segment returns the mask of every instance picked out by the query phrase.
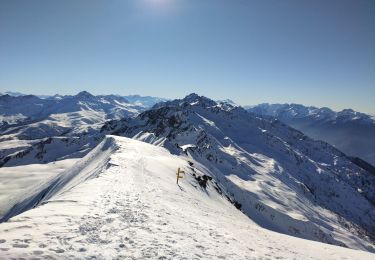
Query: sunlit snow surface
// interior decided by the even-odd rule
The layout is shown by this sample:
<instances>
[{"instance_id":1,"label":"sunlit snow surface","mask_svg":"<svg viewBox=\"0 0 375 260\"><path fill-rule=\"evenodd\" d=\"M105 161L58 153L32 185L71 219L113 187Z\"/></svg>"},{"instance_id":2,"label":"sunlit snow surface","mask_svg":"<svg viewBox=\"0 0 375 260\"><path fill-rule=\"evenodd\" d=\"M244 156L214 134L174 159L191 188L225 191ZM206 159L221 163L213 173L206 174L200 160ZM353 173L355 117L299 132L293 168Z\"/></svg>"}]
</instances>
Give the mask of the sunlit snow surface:
<instances>
[{"instance_id":1,"label":"sunlit snow surface","mask_svg":"<svg viewBox=\"0 0 375 260\"><path fill-rule=\"evenodd\" d=\"M374 259L374 254L301 239L277 233L261 228L236 208L209 183L207 190L200 188L193 177L186 157L172 155L163 148L126 138L109 136L103 142L68 171L46 180L46 184L57 182L41 199L38 207L14 217L0 225L0 258L22 257L27 259L34 258L79 259L86 258L113 259L143 259L147 258L158 259L266 259ZM193 162L196 174L212 175L208 170L197 162ZM180 187L176 183L176 170L180 166L187 174L180 181ZM38 188L30 192L30 196L40 195ZM19 203L27 209L27 203Z\"/></svg>"},{"instance_id":2,"label":"sunlit snow surface","mask_svg":"<svg viewBox=\"0 0 375 260\"><path fill-rule=\"evenodd\" d=\"M58 174L71 167L78 159L67 159L59 161L53 162L46 164L33 164L9 167L4 167L0 168L0 218L6 210L9 210L8 205L10 205L13 197L17 197L17 195L23 193L24 190L43 182L47 179L57 175Z\"/></svg>"}]
</instances>

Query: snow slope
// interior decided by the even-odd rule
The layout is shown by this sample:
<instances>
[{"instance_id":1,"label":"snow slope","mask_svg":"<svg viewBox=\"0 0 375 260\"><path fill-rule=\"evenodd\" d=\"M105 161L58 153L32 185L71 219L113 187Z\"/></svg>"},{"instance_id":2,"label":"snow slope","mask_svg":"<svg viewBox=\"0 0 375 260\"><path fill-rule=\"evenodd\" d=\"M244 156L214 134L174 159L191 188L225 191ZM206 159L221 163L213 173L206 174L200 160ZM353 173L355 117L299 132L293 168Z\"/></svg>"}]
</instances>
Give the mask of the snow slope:
<instances>
[{"instance_id":1,"label":"snow slope","mask_svg":"<svg viewBox=\"0 0 375 260\"><path fill-rule=\"evenodd\" d=\"M8 167L32 164L37 164L48 163L73 158L82 158L102 140L103 136L96 134L84 135L61 137L51 137L29 141L21 140L13 140L0 142L0 167Z\"/></svg>"},{"instance_id":2,"label":"snow slope","mask_svg":"<svg viewBox=\"0 0 375 260\"><path fill-rule=\"evenodd\" d=\"M48 178L50 178L71 167L78 159L74 158L72 159L66 159L48 163L42 164L30 164L18 166L8 167L4 167L0 168L0 218L4 215L7 210L9 210L9 202L11 198L18 195L22 193L29 188L44 182Z\"/></svg>"},{"instance_id":3,"label":"snow slope","mask_svg":"<svg viewBox=\"0 0 375 260\"><path fill-rule=\"evenodd\" d=\"M8 221L0 224L0 256L5 259L17 257L30 259L36 258L75 259L89 258L110 259L118 258L123 259L261 259L269 258L280 259L374 259L374 254L320 243L284 235L261 228L233 206L214 181L209 181L206 189L200 187L193 175L211 175L210 170L188 157L172 155L163 148L122 137L108 136L101 144L73 167L73 171L62 172L58 177L46 181L45 186L29 191L29 196L18 205L37 205L39 206L12 218ZM176 185L176 167L182 167L186 173L185 178L180 180L180 185ZM35 196L39 197L38 203L30 203L34 201ZM44 189L44 197L39 196Z\"/></svg>"},{"instance_id":4,"label":"snow slope","mask_svg":"<svg viewBox=\"0 0 375 260\"><path fill-rule=\"evenodd\" d=\"M359 157L372 164L375 165L375 117L349 109L345 109L339 112L336 112L328 108L309 107L297 104L271 104L265 103L259 105L247 108L247 110L261 116L272 116L316 139L323 140L331 144L351 156Z\"/></svg>"},{"instance_id":5,"label":"snow slope","mask_svg":"<svg viewBox=\"0 0 375 260\"><path fill-rule=\"evenodd\" d=\"M299 132L276 120L257 117L241 108L223 104L195 94L191 94L183 99L158 104L151 110L144 112L135 118L109 122L102 128L103 132L130 137L167 148L171 153L188 155L209 168L214 178L222 187L232 200L242 205L243 212L263 227L289 235L352 248L374 251L375 224L375 176L353 163L346 155L324 142L313 140Z\"/></svg>"},{"instance_id":6,"label":"snow slope","mask_svg":"<svg viewBox=\"0 0 375 260\"><path fill-rule=\"evenodd\" d=\"M79 184L83 181L97 176L98 172L105 166L112 151L116 149L114 142L109 138L103 139L103 141L81 160L72 166L72 168L66 170L57 175L50 178L36 186L32 186L30 190L23 191L16 196L12 197L8 202L10 204L6 207L10 209L0 218L0 222L6 221L10 218L25 211L37 206L44 201Z\"/></svg>"}]
</instances>

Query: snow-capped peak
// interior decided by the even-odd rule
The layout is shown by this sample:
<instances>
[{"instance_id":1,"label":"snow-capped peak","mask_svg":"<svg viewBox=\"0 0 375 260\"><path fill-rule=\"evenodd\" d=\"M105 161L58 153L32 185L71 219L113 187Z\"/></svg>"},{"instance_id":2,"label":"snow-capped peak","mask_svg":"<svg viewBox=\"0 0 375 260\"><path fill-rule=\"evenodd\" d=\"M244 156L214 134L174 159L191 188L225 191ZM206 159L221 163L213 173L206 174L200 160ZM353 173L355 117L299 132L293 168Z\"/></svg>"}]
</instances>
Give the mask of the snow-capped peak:
<instances>
[{"instance_id":1,"label":"snow-capped peak","mask_svg":"<svg viewBox=\"0 0 375 260\"><path fill-rule=\"evenodd\" d=\"M199 95L195 93L191 93L183 98L184 99L176 99L171 101L161 102L156 104L153 108L154 109L162 107L177 107L182 106L180 107L194 106L209 107L218 106L217 102L214 101L208 98L203 96L199 96Z\"/></svg>"},{"instance_id":2,"label":"snow-capped peak","mask_svg":"<svg viewBox=\"0 0 375 260\"><path fill-rule=\"evenodd\" d=\"M230 105L234 107L238 106L238 104L236 104L233 100L229 99L225 99L221 100L217 100L217 103Z\"/></svg>"}]
</instances>

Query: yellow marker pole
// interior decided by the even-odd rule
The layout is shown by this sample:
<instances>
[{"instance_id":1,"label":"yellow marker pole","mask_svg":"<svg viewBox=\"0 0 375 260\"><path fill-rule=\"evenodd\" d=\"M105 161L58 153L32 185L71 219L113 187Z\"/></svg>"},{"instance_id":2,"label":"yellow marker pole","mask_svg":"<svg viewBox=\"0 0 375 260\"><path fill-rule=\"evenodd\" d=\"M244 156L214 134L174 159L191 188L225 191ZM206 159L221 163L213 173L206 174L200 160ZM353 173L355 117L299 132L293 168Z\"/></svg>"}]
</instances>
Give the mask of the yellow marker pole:
<instances>
[{"instance_id":1,"label":"yellow marker pole","mask_svg":"<svg viewBox=\"0 0 375 260\"><path fill-rule=\"evenodd\" d=\"M182 178L184 177L179 175L181 174L179 173L186 173L183 171L179 169L181 168L178 168L176 175L177 175L177 179L176 183L178 184L179 179Z\"/></svg>"}]
</instances>

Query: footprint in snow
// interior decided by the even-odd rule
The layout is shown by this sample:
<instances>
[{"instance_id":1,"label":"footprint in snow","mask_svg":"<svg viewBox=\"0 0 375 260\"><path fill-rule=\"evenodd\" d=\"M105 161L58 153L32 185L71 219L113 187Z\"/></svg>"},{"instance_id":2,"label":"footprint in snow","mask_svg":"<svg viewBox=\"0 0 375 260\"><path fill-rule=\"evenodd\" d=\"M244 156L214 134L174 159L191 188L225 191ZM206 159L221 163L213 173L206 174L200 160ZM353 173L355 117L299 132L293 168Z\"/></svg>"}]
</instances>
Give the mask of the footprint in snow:
<instances>
[{"instance_id":1,"label":"footprint in snow","mask_svg":"<svg viewBox=\"0 0 375 260\"><path fill-rule=\"evenodd\" d=\"M66 251L60 248L56 248L58 249L49 249L50 251L54 251L56 253L63 253Z\"/></svg>"},{"instance_id":2,"label":"footprint in snow","mask_svg":"<svg viewBox=\"0 0 375 260\"><path fill-rule=\"evenodd\" d=\"M30 246L26 244L25 244L13 244L12 246L15 248L26 248Z\"/></svg>"},{"instance_id":3,"label":"footprint in snow","mask_svg":"<svg viewBox=\"0 0 375 260\"><path fill-rule=\"evenodd\" d=\"M14 242L19 243L24 243L29 244L31 241L31 239L17 239L13 240Z\"/></svg>"},{"instance_id":4,"label":"footprint in snow","mask_svg":"<svg viewBox=\"0 0 375 260\"><path fill-rule=\"evenodd\" d=\"M36 250L32 252L34 253L32 254L37 255L41 255L45 252L38 250Z\"/></svg>"}]
</instances>

